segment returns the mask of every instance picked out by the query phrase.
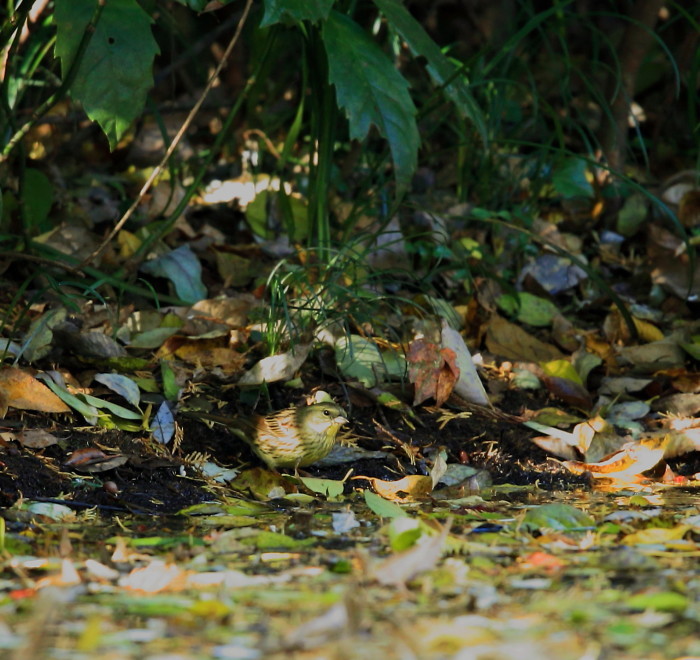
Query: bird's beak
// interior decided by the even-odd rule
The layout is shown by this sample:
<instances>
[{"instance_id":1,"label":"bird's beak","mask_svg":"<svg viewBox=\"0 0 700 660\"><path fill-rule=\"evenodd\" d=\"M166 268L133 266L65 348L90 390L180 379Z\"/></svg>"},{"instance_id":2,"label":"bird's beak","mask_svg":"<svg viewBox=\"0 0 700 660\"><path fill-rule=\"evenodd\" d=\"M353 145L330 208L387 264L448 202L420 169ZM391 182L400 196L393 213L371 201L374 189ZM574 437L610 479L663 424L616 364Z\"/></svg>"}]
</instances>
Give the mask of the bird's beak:
<instances>
[{"instance_id":1,"label":"bird's beak","mask_svg":"<svg viewBox=\"0 0 700 660\"><path fill-rule=\"evenodd\" d=\"M341 415L337 415L333 420L333 423L336 424L341 425L349 423L349 420L345 417Z\"/></svg>"}]
</instances>

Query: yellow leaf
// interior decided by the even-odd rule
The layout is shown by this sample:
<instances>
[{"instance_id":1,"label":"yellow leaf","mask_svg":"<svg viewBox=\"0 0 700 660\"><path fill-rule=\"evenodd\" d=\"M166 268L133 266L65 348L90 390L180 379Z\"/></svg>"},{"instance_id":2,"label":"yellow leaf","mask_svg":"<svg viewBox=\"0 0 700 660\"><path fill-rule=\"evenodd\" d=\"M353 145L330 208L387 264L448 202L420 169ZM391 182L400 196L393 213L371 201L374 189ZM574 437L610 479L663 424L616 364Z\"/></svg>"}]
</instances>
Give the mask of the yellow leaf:
<instances>
[{"instance_id":1,"label":"yellow leaf","mask_svg":"<svg viewBox=\"0 0 700 660\"><path fill-rule=\"evenodd\" d=\"M624 537L621 542L623 544L663 544L682 539L691 528L689 525L679 525L673 528L649 528L632 533Z\"/></svg>"},{"instance_id":2,"label":"yellow leaf","mask_svg":"<svg viewBox=\"0 0 700 660\"><path fill-rule=\"evenodd\" d=\"M646 342L661 341L659 340L665 339L663 333L654 325L646 321L637 318L633 318L634 324L639 334L640 339Z\"/></svg>"},{"instance_id":3,"label":"yellow leaf","mask_svg":"<svg viewBox=\"0 0 700 660\"><path fill-rule=\"evenodd\" d=\"M433 490L433 484L430 476L412 475L403 478L397 481L384 481L376 478L368 477L361 477L370 481L376 492L385 499L406 502L424 498Z\"/></svg>"}]
</instances>

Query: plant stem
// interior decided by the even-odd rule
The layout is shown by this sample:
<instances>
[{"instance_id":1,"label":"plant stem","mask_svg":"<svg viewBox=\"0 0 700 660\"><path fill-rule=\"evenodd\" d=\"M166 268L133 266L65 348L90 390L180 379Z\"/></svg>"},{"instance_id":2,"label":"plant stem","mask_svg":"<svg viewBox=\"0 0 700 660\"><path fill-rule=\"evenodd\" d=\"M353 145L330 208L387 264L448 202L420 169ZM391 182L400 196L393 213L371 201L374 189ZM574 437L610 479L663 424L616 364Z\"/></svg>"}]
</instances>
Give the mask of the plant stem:
<instances>
[{"instance_id":1,"label":"plant stem","mask_svg":"<svg viewBox=\"0 0 700 660\"><path fill-rule=\"evenodd\" d=\"M0 157L0 163L7 161L12 151L31 129L41 117L65 95L76 77L83 56L95 31L96 26L105 6L105 0L99 0L93 14L84 31L74 58L61 84L55 92L51 95L32 113L32 117L18 130L14 134L5 146Z\"/></svg>"},{"instance_id":2,"label":"plant stem","mask_svg":"<svg viewBox=\"0 0 700 660\"><path fill-rule=\"evenodd\" d=\"M311 75L311 88L313 92L311 99L312 125L311 138L314 149L311 164L309 195L309 222L310 230L308 246L317 252L320 263L326 263L330 257L331 234L328 201L328 192L331 184L331 180L337 112L334 88L328 83L328 68L326 55L320 35L316 28L310 28L309 40L306 58Z\"/></svg>"}]
</instances>

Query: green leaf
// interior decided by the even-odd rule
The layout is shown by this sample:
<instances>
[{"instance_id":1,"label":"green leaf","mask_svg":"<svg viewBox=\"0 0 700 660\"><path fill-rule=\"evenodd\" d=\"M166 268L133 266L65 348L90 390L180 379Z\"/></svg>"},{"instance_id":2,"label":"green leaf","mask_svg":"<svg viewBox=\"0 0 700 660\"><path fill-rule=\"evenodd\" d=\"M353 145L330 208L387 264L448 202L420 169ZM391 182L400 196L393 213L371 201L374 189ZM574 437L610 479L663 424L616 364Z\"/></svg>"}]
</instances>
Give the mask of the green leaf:
<instances>
[{"instance_id":1,"label":"green leaf","mask_svg":"<svg viewBox=\"0 0 700 660\"><path fill-rule=\"evenodd\" d=\"M696 342L694 343L681 343L680 345L690 356L696 360L700 360L700 342Z\"/></svg>"},{"instance_id":2,"label":"green leaf","mask_svg":"<svg viewBox=\"0 0 700 660\"><path fill-rule=\"evenodd\" d=\"M630 237L635 235L640 228L648 220L648 201L646 196L640 192L634 192L625 201L623 206L620 210L617 218L616 229L623 237Z\"/></svg>"},{"instance_id":3,"label":"green leaf","mask_svg":"<svg viewBox=\"0 0 700 660\"><path fill-rule=\"evenodd\" d=\"M594 527L594 520L582 511L570 505L562 503L553 503L534 507L525 514L521 525L529 530L548 529L559 531L576 531Z\"/></svg>"},{"instance_id":4,"label":"green leaf","mask_svg":"<svg viewBox=\"0 0 700 660\"><path fill-rule=\"evenodd\" d=\"M160 327L147 330L134 336L130 341L128 345L132 348L149 349L154 349L159 347L169 338L178 332L178 328L166 327Z\"/></svg>"},{"instance_id":5,"label":"green leaf","mask_svg":"<svg viewBox=\"0 0 700 660\"><path fill-rule=\"evenodd\" d=\"M405 358L396 351L390 351L380 352L375 343L359 335L351 335L347 337L342 337L335 343L335 354L338 367L345 377L358 380L369 388L374 387L377 383L393 377L400 378L406 374L406 365Z\"/></svg>"},{"instance_id":6,"label":"green leaf","mask_svg":"<svg viewBox=\"0 0 700 660\"><path fill-rule=\"evenodd\" d=\"M358 25L342 14L331 12L322 29L322 35L328 59L330 81L335 87L338 106L346 112L349 122L351 139L363 139L368 135L371 125L375 125L380 133L389 143L395 170L397 196L401 196L408 188L417 165L417 155L420 141L415 117L416 109L408 92L408 83L397 71L391 61Z\"/></svg>"},{"instance_id":7,"label":"green leaf","mask_svg":"<svg viewBox=\"0 0 700 660\"><path fill-rule=\"evenodd\" d=\"M627 607L636 610L653 610L672 613L675 612L680 613L685 611L690 604L688 599L685 595L675 592L662 591L657 593L644 593L631 596L625 603Z\"/></svg>"},{"instance_id":8,"label":"green leaf","mask_svg":"<svg viewBox=\"0 0 700 660\"><path fill-rule=\"evenodd\" d=\"M545 374L549 376L561 378L569 380L583 386L584 384L574 366L567 359L560 359L558 360L554 360L541 364Z\"/></svg>"},{"instance_id":9,"label":"green leaf","mask_svg":"<svg viewBox=\"0 0 700 660\"><path fill-rule=\"evenodd\" d=\"M508 315L515 315L518 321L537 327L542 327L550 325L552 321L560 312L556 305L548 300L526 292L521 292L514 296L508 294L500 296L496 302Z\"/></svg>"},{"instance_id":10,"label":"green leaf","mask_svg":"<svg viewBox=\"0 0 700 660\"><path fill-rule=\"evenodd\" d=\"M391 549L395 552L401 552L406 550L413 546L423 534L423 529L419 520L403 516L394 518L388 527L388 532Z\"/></svg>"},{"instance_id":11,"label":"green leaf","mask_svg":"<svg viewBox=\"0 0 700 660\"><path fill-rule=\"evenodd\" d=\"M83 393L78 395L77 397L89 405L99 409L103 409L107 410L113 414L124 419L141 420L142 418L142 414L125 408L117 404Z\"/></svg>"},{"instance_id":12,"label":"green leaf","mask_svg":"<svg viewBox=\"0 0 700 660\"><path fill-rule=\"evenodd\" d=\"M325 479L310 477L300 477L301 482L311 491L322 495L329 499L336 498L343 494L344 488L344 482L335 480Z\"/></svg>"},{"instance_id":13,"label":"green leaf","mask_svg":"<svg viewBox=\"0 0 700 660\"><path fill-rule=\"evenodd\" d=\"M370 509L376 514L382 517L391 518L395 518L409 516L398 504L385 499L369 490L364 490L364 496L365 502Z\"/></svg>"},{"instance_id":14,"label":"green leaf","mask_svg":"<svg viewBox=\"0 0 700 660\"><path fill-rule=\"evenodd\" d=\"M140 269L145 273L169 279L173 284L179 298L188 303L194 303L205 298L207 291L201 280L201 265L195 254L188 245L184 245L162 256L142 264Z\"/></svg>"},{"instance_id":15,"label":"green leaf","mask_svg":"<svg viewBox=\"0 0 700 660\"><path fill-rule=\"evenodd\" d=\"M317 539L313 538L300 539L296 539L282 533L263 531L251 540L257 548L261 550L280 549L293 549L306 547L317 543ZM248 539L244 539L244 542L248 542Z\"/></svg>"},{"instance_id":16,"label":"green leaf","mask_svg":"<svg viewBox=\"0 0 700 660\"><path fill-rule=\"evenodd\" d=\"M586 177L588 167L587 162L579 158L572 157L564 160L554 169L552 180L553 185L556 191L565 199L579 197L594 198L594 191L592 186Z\"/></svg>"},{"instance_id":17,"label":"green leaf","mask_svg":"<svg viewBox=\"0 0 700 660\"><path fill-rule=\"evenodd\" d=\"M455 75L456 67L443 53L440 48L430 37L399 0L374 0L375 4L384 15L392 28L396 30L416 57L424 57L427 61L427 70L434 82L445 88L445 92L454 103L461 116L469 118L474 124L484 140L487 136L487 129L485 119L481 110L475 101L465 81L465 73Z\"/></svg>"},{"instance_id":18,"label":"green leaf","mask_svg":"<svg viewBox=\"0 0 700 660\"><path fill-rule=\"evenodd\" d=\"M307 20L311 22L323 21L327 19L332 7L334 0L264 0L265 13L259 27L267 27L276 23L286 23Z\"/></svg>"},{"instance_id":19,"label":"green leaf","mask_svg":"<svg viewBox=\"0 0 700 660\"><path fill-rule=\"evenodd\" d=\"M33 229L43 233L51 229L51 223L47 221L49 212L53 203L53 186L47 176L40 171L33 168L26 168L22 192L23 196L23 215L25 227L33 233Z\"/></svg>"},{"instance_id":20,"label":"green leaf","mask_svg":"<svg viewBox=\"0 0 700 660\"><path fill-rule=\"evenodd\" d=\"M99 124L109 140L110 149L114 149L122 136L142 110L148 90L153 86L152 69L154 57L159 51L150 28L152 20L135 0L109 0L105 5L93 34L80 62L70 90L73 98L81 102L88 117ZM96 0L56 0L54 14L57 27L56 54L61 60L63 76L67 75L96 6Z\"/></svg>"},{"instance_id":21,"label":"green leaf","mask_svg":"<svg viewBox=\"0 0 700 660\"><path fill-rule=\"evenodd\" d=\"M90 425L96 425L100 414L97 408L89 405L77 397L58 385L50 379L45 379L44 382L63 402L81 414Z\"/></svg>"}]
</instances>

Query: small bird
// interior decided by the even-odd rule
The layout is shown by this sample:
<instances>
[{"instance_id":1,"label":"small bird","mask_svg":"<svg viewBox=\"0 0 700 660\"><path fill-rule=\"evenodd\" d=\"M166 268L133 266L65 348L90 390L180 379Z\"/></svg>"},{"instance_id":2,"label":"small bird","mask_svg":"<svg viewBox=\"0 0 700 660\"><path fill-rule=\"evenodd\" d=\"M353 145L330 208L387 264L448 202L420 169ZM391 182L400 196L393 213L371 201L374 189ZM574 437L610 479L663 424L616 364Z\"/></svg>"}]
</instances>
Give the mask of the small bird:
<instances>
[{"instance_id":1,"label":"small bird","mask_svg":"<svg viewBox=\"0 0 700 660\"><path fill-rule=\"evenodd\" d=\"M249 445L254 453L271 469L306 467L320 460L330 453L340 427L348 422L347 416L343 408L332 402L323 402L299 407L282 410L266 416L256 415L251 418L235 418L206 413L185 413L191 417L223 424Z\"/></svg>"}]
</instances>

